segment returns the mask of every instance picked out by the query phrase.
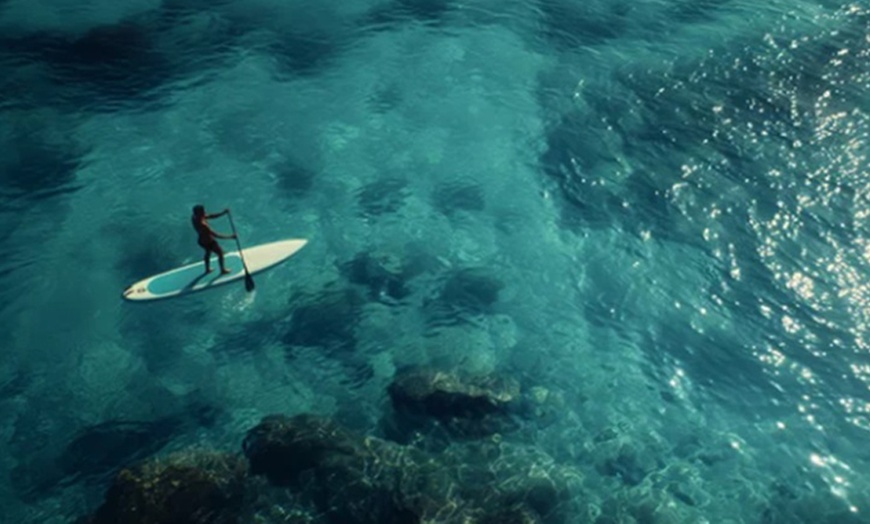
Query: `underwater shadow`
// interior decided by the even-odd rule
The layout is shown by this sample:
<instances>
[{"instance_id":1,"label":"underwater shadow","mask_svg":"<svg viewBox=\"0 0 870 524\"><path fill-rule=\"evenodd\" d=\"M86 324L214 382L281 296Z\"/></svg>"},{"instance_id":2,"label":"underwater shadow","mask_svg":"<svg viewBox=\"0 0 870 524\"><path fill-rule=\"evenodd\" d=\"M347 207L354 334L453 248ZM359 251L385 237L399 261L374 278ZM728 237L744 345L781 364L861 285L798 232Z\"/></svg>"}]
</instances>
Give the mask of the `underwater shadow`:
<instances>
[{"instance_id":1,"label":"underwater shadow","mask_svg":"<svg viewBox=\"0 0 870 524\"><path fill-rule=\"evenodd\" d=\"M19 195L32 200L41 200L75 192L84 187L75 183L77 171L85 165L85 152L70 144L52 143L38 132L29 132L20 128L14 132L10 139L2 144L3 157L0 161L0 189L14 198Z\"/></svg>"},{"instance_id":2,"label":"underwater shadow","mask_svg":"<svg viewBox=\"0 0 870 524\"><path fill-rule=\"evenodd\" d=\"M366 27L375 28L391 28L398 24L413 21L434 25L440 25L444 23L446 17L455 9L453 0L394 0L388 4L379 6L369 12L364 21Z\"/></svg>"}]
</instances>

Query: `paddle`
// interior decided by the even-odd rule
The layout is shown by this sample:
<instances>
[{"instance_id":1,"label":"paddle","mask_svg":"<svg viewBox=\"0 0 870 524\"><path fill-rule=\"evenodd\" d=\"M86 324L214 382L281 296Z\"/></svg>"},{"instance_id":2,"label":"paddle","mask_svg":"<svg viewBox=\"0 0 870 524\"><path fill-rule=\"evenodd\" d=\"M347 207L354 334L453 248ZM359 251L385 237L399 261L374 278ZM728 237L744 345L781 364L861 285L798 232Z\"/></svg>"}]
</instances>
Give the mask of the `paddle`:
<instances>
[{"instance_id":1,"label":"paddle","mask_svg":"<svg viewBox=\"0 0 870 524\"><path fill-rule=\"evenodd\" d=\"M229 210L227 210L227 213L233 234L234 234L239 253L243 266L245 274L245 285L246 291L250 292L255 289L255 284L252 277L247 268L244 258L241 245L239 241L237 232L233 222L232 216Z\"/></svg>"}]
</instances>

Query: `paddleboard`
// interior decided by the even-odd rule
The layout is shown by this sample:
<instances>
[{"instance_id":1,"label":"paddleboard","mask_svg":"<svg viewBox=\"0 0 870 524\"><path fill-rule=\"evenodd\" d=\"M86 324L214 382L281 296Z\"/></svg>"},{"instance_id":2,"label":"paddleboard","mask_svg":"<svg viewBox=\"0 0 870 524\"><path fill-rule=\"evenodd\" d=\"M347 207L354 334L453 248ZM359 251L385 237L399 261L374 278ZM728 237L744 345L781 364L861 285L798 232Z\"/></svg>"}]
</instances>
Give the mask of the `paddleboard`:
<instances>
[{"instance_id":1,"label":"paddleboard","mask_svg":"<svg viewBox=\"0 0 870 524\"><path fill-rule=\"evenodd\" d=\"M241 257L238 251L225 252L225 266L231 272L221 276L217 257L212 255L211 272L206 274L203 261L187 265L146 278L131 285L124 290L123 298L133 301L142 301L168 298L204 290L243 279L245 275ZM304 239L288 239L246 248L241 251L250 274L254 274L272 267L286 260L300 250L308 241Z\"/></svg>"}]
</instances>

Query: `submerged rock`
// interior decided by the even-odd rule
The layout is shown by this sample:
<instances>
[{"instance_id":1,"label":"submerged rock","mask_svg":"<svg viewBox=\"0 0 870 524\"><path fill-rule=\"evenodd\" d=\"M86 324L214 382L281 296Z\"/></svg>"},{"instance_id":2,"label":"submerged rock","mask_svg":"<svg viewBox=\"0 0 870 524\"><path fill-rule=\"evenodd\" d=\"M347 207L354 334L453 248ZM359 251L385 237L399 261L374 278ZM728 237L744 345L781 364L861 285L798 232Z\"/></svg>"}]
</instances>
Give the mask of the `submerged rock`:
<instances>
[{"instance_id":1,"label":"submerged rock","mask_svg":"<svg viewBox=\"0 0 870 524\"><path fill-rule=\"evenodd\" d=\"M374 217L382 215L395 213L401 209L410 192L407 188L408 184L407 180L391 178L386 178L366 185L357 192L356 196L362 211L363 216Z\"/></svg>"},{"instance_id":2,"label":"submerged rock","mask_svg":"<svg viewBox=\"0 0 870 524\"><path fill-rule=\"evenodd\" d=\"M249 460L252 474L265 476L273 485L294 487L325 511L329 510L331 522L353 523L372 522L406 522L405 516L418 514L412 502L393 492L397 482L400 460L391 463L387 457L396 457L399 446L375 439L365 439L350 432L328 419L307 415L290 418L278 415L264 417L259 425L248 432L243 444L244 451Z\"/></svg>"},{"instance_id":3,"label":"submerged rock","mask_svg":"<svg viewBox=\"0 0 870 524\"><path fill-rule=\"evenodd\" d=\"M412 369L399 374L387 389L396 410L397 424L406 426L410 432L426 425L426 418L434 418L454 434L468 436L480 436L513 429L515 424L510 414L520 407L522 398L519 382L510 378L493 375L474 376L453 372L426 369Z\"/></svg>"},{"instance_id":4,"label":"submerged rock","mask_svg":"<svg viewBox=\"0 0 870 524\"><path fill-rule=\"evenodd\" d=\"M251 473L265 476L274 484L292 489L301 501L310 501L330 523L354 524L419 522L510 523L563 523L568 513L561 508L571 500L570 486L572 479L580 477L575 472L558 466L543 453L496 444L461 446L436 455L411 447L353 433L328 419L307 415L292 417L273 415L263 419L259 425L249 431L242 447L251 464Z\"/></svg>"},{"instance_id":5,"label":"submerged rock","mask_svg":"<svg viewBox=\"0 0 870 524\"><path fill-rule=\"evenodd\" d=\"M520 398L520 387L517 381L507 378L491 375L483 376L463 376L458 373L424 369L410 371L400 374L389 387L389 393L395 406L421 412L438 418L447 417L481 418L494 413L503 413Z\"/></svg>"},{"instance_id":6,"label":"submerged rock","mask_svg":"<svg viewBox=\"0 0 870 524\"><path fill-rule=\"evenodd\" d=\"M15 437L18 442L17 466L12 469L11 484L23 500L36 500L60 486L78 481L101 482L108 479L126 464L157 452L166 445L181 426L182 420L176 417L165 417L157 420L145 422L131 421L109 421L82 429L62 448L55 451L49 438L39 442L33 442L33 429L28 427L20 428L22 434ZM27 446L29 436L31 447Z\"/></svg>"},{"instance_id":7,"label":"submerged rock","mask_svg":"<svg viewBox=\"0 0 870 524\"><path fill-rule=\"evenodd\" d=\"M163 458L151 459L139 465L121 470L108 490L103 504L92 517L85 521L89 524L168 524L172 523L199 524L233 524L239 521L239 515L244 497L244 481L246 474L246 464L238 455L200 451L182 451Z\"/></svg>"},{"instance_id":8,"label":"submerged rock","mask_svg":"<svg viewBox=\"0 0 870 524\"><path fill-rule=\"evenodd\" d=\"M304 301L294 305L294 311L287 330L281 337L281 341L289 347L297 346L318 347L331 352L350 353L356 345L355 329L359 321L360 308L364 301L360 294L349 288L339 290L325 290L312 298L305 297Z\"/></svg>"},{"instance_id":9,"label":"submerged rock","mask_svg":"<svg viewBox=\"0 0 870 524\"><path fill-rule=\"evenodd\" d=\"M181 424L180 420L174 417L167 417L153 422L111 421L89 427L79 433L67 446L58 460L58 465L65 474L73 477L98 475L113 472L125 464L159 451L168 441Z\"/></svg>"},{"instance_id":10,"label":"submerged rock","mask_svg":"<svg viewBox=\"0 0 870 524\"><path fill-rule=\"evenodd\" d=\"M453 272L444 285L439 297L440 301L455 308L473 313L490 313L494 305L498 302L500 293L505 284L483 268L467 268Z\"/></svg>"},{"instance_id":11,"label":"submerged rock","mask_svg":"<svg viewBox=\"0 0 870 524\"><path fill-rule=\"evenodd\" d=\"M382 300L386 299L401 300L407 297L410 293L406 285L404 273L401 260L387 255L373 255L367 252L363 252L356 255L351 261L344 265L344 270L352 283L368 287L369 298L373 300Z\"/></svg>"},{"instance_id":12,"label":"submerged rock","mask_svg":"<svg viewBox=\"0 0 870 524\"><path fill-rule=\"evenodd\" d=\"M438 186L433 196L433 203L434 207L444 214L450 216L454 215L461 211L475 212L484 210L486 203L484 190L480 185L476 184L458 182L460 183L452 183L442 184Z\"/></svg>"},{"instance_id":13,"label":"submerged rock","mask_svg":"<svg viewBox=\"0 0 870 524\"><path fill-rule=\"evenodd\" d=\"M283 486L293 484L303 473L312 469L323 463L328 457L340 455L351 457L361 453L356 440L350 433L329 420L307 415L303 415L291 419L281 415L271 415L263 419L260 424L249 431L243 443L243 450L250 463L250 470L253 475L265 475L271 483Z\"/></svg>"}]
</instances>

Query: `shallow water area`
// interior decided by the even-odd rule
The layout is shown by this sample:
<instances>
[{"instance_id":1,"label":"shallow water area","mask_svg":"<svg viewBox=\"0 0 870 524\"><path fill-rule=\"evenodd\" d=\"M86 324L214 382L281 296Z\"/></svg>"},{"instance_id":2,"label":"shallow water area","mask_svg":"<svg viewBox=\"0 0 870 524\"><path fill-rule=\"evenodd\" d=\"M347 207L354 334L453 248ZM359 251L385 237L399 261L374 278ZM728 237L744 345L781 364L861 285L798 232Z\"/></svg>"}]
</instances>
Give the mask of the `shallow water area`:
<instances>
[{"instance_id":1,"label":"shallow water area","mask_svg":"<svg viewBox=\"0 0 870 524\"><path fill-rule=\"evenodd\" d=\"M306 0L81 2L0 0L0 200L0 348L0 506L8 522L73 522L86 515L111 522L106 492L126 466L129 483L166 473L165 463L227 479L220 499L227 522L330 522L357 521L652 523L688 522L869 523L870 351L868 343L868 179L870 10L859 3L803 0L704 2L364 0L322 4ZM307 246L282 265L254 275L256 293L246 293L243 282L147 305L124 302L120 293L133 281L201 259L189 218L194 203L214 212L229 206L243 247L289 238L308 238ZM327 450L316 465L288 463L282 473L264 469L270 449L287 443ZM229 234L226 218L215 218L212 227Z\"/></svg>"}]
</instances>

